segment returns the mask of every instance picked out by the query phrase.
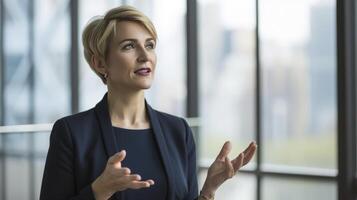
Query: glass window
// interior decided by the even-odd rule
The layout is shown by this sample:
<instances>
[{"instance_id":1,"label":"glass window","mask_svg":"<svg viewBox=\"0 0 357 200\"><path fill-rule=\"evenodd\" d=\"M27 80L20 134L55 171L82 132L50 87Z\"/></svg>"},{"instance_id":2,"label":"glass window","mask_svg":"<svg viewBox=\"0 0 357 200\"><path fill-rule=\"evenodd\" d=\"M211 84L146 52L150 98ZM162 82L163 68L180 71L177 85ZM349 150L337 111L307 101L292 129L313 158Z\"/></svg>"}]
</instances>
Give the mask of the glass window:
<instances>
[{"instance_id":1,"label":"glass window","mask_svg":"<svg viewBox=\"0 0 357 200\"><path fill-rule=\"evenodd\" d=\"M43 175L47 153L49 146L49 140L50 132L39 132L37 133L32 133L34 138L34 144L31 150L34 154L35 158L32 163L34 168L33 170L34 176L33 175L34 180L31 180L33 185L34 191L35 199L39 199Z\"/></svg>"},{"instance_id":2,"label":"glass window","mask_svg":"<svg viewBox=\"0 0 357 200\"><path fill-rule=\"evenodd\" d=\"M111 8L119 5L119 0L79 0L79 52L79 61L80 65L79 72L79 85L80 83L79 100L80 110L84 110L89 109L95 106L97 102L99 102L107 90L105 85L103 84L101 80L91 69L84 58L82 40L82 33L89 20L96 16L105 14L105 12Z\"/></svg>"},{"instance_id":3,"label":"glass window","mask_svg":"<svg viewBox=\"0 0 357 200\"><path fill-rule=\"evenodd\" d=\"M34 146L33 148L35 153L39 155L46 155L48 150L49 144L50 140L49 142L50 132L39 132L37 133L32 133L34 140Z\"/></svg>"},{"instance_id":4,"label":"glass window","mask_svg":"<svg viewBox=\"0 0 357 200\"><path fill-rule=\"evenodd\" d=\"M4 32L4 66L0 66L4 69L4 105L5 109L4 116L5 125L36 123L50 123L61 117L70 113L70 83L69 79L70 47L70 26L69 1L55 0L17 1L4 0L4 24L1 28ZM36 157L33 161L30 156L33 148L42 148L42 166L48 147L48 140L49 134L42 135L41 145L35 147L29 142L33 139L37 142L37 137L29 133L12 133L10 134L2 134L1 138L3 145L3 155L0 159L5 175L1 180L5 180L6 185L1 187L5 189L6 199L25 199L34 198L33 193L38 196L40 180L44 171L34 173L33 162L37 162ZM33 187L37 191L30 191Z\"/></svg>"},{"instance_id":5,"label":"glass window","mask_svg":"<svg viewBox=\"0 0 357 200\"><path fill-rule=\"evenodd\" d=\"M4 8L4 27L2 27L4 32L3 38L4 46L4 84L4 111L7 116L3 116L5 125L12 124L18 124L29 123L30 109L30 89L28 81L29 72L30 67L28 51L29 51L29 40L28 36L29 32L29 23L27 6L26 2L22 4L17 1L3 0ZM6 8L16 8L17 12Z\"/></svg>"},{"instance_id":6,"label":"glass window","mask_svg":"<svg viewBox=\"0 0 357 200\"><path fill-rule=\"evenodd\" d=\"M336 137L336 53L335 0L309 0L289 2L282 0L262 0L259 5L260 15L260 32L262 79L262 117L263 145L262 156L264 164L290 165L331 169L336 169L336 150L337 146Z\"/></svg>"},{"instance_id":7,"label":"glass window","mask_svg":"<svg viewBox=\"0 0 357 200\"><path fill-rule=\"evenodd\" d=\"M337 200L337 188L335 182L321 181L312 181L304 179L280 178L263 178L262 181L263 186L262 189L262 194L263 200L302 200L300 199L309 200Z\"/></svg>"},{"instance_id":8,"label":"glass window","mask_svg":"<svg viewBox=\"0 0 357 200\"><path fill-rule=\"evenodd\" d=\"M231 155L233 159L255 136L255 1L238 0L211 1L209 0L198 0L199 65L200 115L202 125L200 129L201 160L211 164L210 160L216 157L223 144L227 140L231 140L233 147Z\"/></svg>"},{"instance_id":9,"label":"glass window","mask_svg":"<svg viewBox=\"0 0 357 200\"><path fill-rule=\"evenodd\" d=\"M3 159L0 159L0 163L5 161L6 179L6 193L7 199L31 199L34 194L36 199L38 199L42 180L46 156L49 145L49 140L50 132L41 132L39 133L16 133L6 134L4 138L5 140L5 150ZM33 139L33 143L31 143L31 139ZM34 189L33 192L29 190ZM0 169L1 171L1 164Z\"/></svg>"},{"instance_id":10,"label":"glass window","mask_svg":"<svg viewBox=\"0 0 357 200\"><path fill-rule=\"evenodd\" d=\"M34 6L35 11L34 20L34 29L35 33L33 53L34 65L34 119L34 123L46 123L53 122L59 118L71 113L70 106L71 99L70 98L70 77L69 73L70 65L70 24L69 1L61 0L36 0Z\"/></svg>"},{"instance_id":11,"label":"glass window","mask_svg":"<svg viewBox=\"0 0 357 200\"><path fill-rule=\"evenodd\" d=\"M10 153L23 154L27 153L27 151L29 148L29 139L32 135L29 133L9 133L11 134L6 134L4 138L5 142L5 152Z\"/></svg>"},{"instance_id":12,"label":"glass window","mask_svg":"<svg viewBox=\"0 0 357 200\"><path fill-rule=\"evenodd\" d=\"M69 99L69 83L68 79L69 59L69 21L68 2L59 0L52 1L44 0L36 0L34 6L28 2L26 2L4 0L5 9L4 28L5 83L4 88L5 96L5 124L48 123L70 112ZM30 17L29 7L32 5L34 10L34 15Z\"/></svg>"},{"instance_id":13,"label":"glass window","mask_svg":"<svg viewBox=\"0 0 357 200\"><path fill-rule=\"evenodd\" d=\"M30 178L29 171L30 173L29 167L29 163L28 159L24 158L12 157L6 157L5 162L6 172L5 176L6 192L5 190L6 195L6 199L29 199L30 195L30 190L29 183L30 183L29 176Z\"/></svg>"},{"instance_id":14,"label":"glass window","mask_svg":"<svg viewBox=\"0 0 357 200\"><path fill-rule=\"evenodd\" d=\"M42 181L45 164L46 159L45 158L35 159L34 164L34 174L35 172L34 179L36 179L32 181L35 181L31 184L34 184L34 190L36 191L33 191L35 196L34 200L35 199L39 199L41 188Z\"/></svg>"}]
</instances>

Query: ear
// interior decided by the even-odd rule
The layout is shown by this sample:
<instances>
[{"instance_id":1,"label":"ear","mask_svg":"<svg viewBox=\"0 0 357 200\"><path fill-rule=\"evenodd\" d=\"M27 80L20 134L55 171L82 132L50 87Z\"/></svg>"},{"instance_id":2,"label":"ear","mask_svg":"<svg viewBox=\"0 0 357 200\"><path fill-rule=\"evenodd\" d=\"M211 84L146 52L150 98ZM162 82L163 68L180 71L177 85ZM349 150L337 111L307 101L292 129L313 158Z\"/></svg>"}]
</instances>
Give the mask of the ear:
<instances>
[{"instance_id":1,"label":"ear","mask_svg":"<svg viewBox=\"0 0 357 200\"><path fill-rule=\"evenodd\" d=\"M106 73L106 69L103 61L98 56L94 56L93 54L91 61L92 66L95 70L96 71L100 73L100 74L104 74Z\"/></svg>"}]
</instances>

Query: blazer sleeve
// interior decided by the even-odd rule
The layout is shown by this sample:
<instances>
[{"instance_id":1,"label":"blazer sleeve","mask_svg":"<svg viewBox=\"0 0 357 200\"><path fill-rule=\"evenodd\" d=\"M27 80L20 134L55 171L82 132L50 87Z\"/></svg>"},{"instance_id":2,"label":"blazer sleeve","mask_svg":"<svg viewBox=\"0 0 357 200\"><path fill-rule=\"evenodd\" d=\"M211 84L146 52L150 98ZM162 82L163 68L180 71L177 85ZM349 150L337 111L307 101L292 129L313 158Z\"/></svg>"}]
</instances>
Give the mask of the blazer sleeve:
<instances>
[{"instance_id":1,"label":"blazer sleeve","mask_svg":"<svg viewBox=\"0 0 357 200\"><path fill-rule=\"evenodd\" d=\"M188 124L187 124L186 120L183 119L185 125L187 153L188 167L188 175L187 173L188 181L188 195L187 200L194 200L198 199L198 189L197 174L196 155L196 149L192 131Z\"/></svg>"},{"instance_id":2,"label":"blazer sleeve","mask_svg":"<svg viewBox=\"0 0 357 200\"><path fill-rule=\"evenodd\" d=\"M50 137L50 144L46 160L41 189L40 196L40 200L90 200L95 199L90 185L83 188L76 188L75 180L74 159L73 145L69 129L64 119L59 119L54 125Z\"/></svg>"}]
</instances>

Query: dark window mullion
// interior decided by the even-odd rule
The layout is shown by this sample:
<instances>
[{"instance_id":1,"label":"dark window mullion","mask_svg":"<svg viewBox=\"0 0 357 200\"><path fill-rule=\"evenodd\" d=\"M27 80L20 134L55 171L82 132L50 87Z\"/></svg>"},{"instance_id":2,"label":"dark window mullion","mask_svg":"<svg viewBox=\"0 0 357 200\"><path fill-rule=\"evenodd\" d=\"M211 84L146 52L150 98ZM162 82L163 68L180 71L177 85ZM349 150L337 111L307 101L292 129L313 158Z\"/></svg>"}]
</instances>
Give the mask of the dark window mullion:
<instances>
[{"instance_id":1,"label":"dark window mullion","mask_svg":"<svg viewBox=\"0 0 357 200\"><path fill-rule=\"evenodd\" d=\"M186 82L187 80L187 99L186 112L186 116L190 118L193 117L198 117L199 113L198 106L199 99L198 92L198 87L199 83L198 78L198 42L197 31L198 27L197 18L197 0L187 0L186 28L186 33L187 63Z\"/></svg>"},{"instance_id":2,"label":"dark window mullion","mask_svg":"<svg viewBox=\"0 0 357 200\"><path fill-rule=\"evenodd\" d=\"M198 13L197 4L197 0L187 0L186 3L187 12L186 13L186 53L186 79L187 95L186 100L187 98L186 105L186 117L190 118L194 118L199 117L199 88L198 65L198 34L197 11ZM197 155L200 155L200 146L199 127L193 127L194 136L197 142L196 143Z\"/></svg>"},{"instance_id":3,"label":"dark window mullion","mask_svg":"<svg viewBox=\"0 0 357 200\"><path fill-rule=\"evenodd\" d=\"M79 3L77 2L80 0L70 0L70 26L71 34L70 32L71 39L70 60L70 68L69 72L70 82L70 91L71 113L77 113L79 110L79 57L78 59L79 53L79 41L78 37L79 15L78 7Z\"/></svg>"},{"instance_id":4,"label":"dark window mullion","mask_svg":"<svg viewBox=\"0 0 357 200\"><path fill-rule=\"evenodd\" d=\"M337 7L337 73L338 103L338 169L339 173L338 180L338 196L339 200L352 200L356 199L356 189L354 186L356 171L356 91L355 70L356 66L355 57L356 54L355 49L355 1L353 0L343 0L341 1L336 1Z\"/></svg>"}]
</instances>

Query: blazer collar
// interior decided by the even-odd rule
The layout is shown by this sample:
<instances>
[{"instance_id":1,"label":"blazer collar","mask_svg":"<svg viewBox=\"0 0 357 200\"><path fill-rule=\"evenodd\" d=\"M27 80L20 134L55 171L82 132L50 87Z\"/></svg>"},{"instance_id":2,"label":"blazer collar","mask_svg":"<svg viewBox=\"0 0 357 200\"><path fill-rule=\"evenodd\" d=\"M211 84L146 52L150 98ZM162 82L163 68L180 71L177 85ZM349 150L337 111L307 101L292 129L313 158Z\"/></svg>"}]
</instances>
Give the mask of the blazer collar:
<instances>
[{"instance_id":1,"label":"blazer collar","mask_svg":"<svg viewBox=\"0 0 357 200\"><path fill-rule=\"evenodd\" d=\"M159 148L161 158L163 162L164 168L167 176L168 186L168 199L174 199L174 172L171 165L168 148L163 131L162 130L159 119L157 115L157 111L156 111L148 104L145 99L146 112L147 111L152 129L153 129L154 137L156 141ZM118 152L119 148L117 144L115 139L111 121L108 108L107 92L102 99L95 107L95 111L97 118L99 122L101 132L104 142L105 149L107 154L108 158Z\"/></svg>"}]
</instances>

